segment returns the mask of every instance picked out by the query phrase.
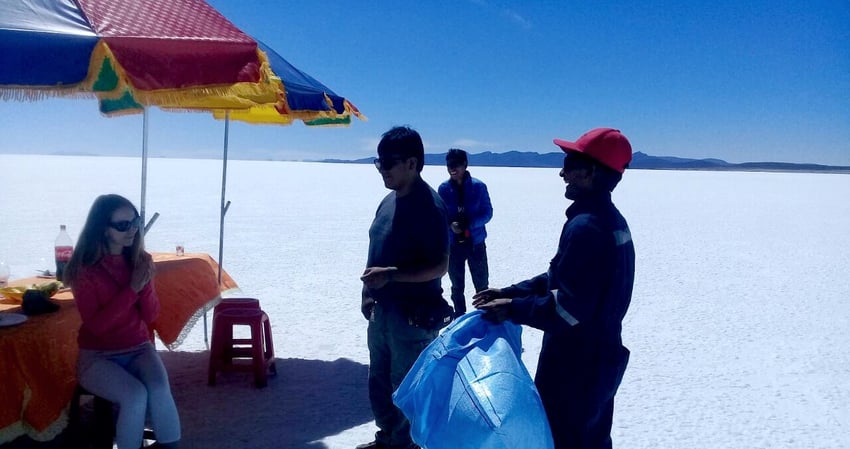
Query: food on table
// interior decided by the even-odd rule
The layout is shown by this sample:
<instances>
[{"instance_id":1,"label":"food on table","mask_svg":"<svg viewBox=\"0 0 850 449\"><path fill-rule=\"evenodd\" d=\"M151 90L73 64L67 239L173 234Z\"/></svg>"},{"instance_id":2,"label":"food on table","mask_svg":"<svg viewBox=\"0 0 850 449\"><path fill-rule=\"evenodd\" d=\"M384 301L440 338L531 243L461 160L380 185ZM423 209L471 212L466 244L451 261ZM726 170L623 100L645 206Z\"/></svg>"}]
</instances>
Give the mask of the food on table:
<instances>
[{"instance_id":1,"label":"food on table","mask_svg":"<svg viewBox=\"0 0 850 449\"><path fill-rule=\"evenodd\" d=\"M25 292L30 289L39 290L45 297L50 298L60 290L64 285L58 281L52 281L46 283L38 284L34 284L27 286L13 286L0 288L0 296L4 297L16 302L22 302Z\"/></svg>"}]
</instances>

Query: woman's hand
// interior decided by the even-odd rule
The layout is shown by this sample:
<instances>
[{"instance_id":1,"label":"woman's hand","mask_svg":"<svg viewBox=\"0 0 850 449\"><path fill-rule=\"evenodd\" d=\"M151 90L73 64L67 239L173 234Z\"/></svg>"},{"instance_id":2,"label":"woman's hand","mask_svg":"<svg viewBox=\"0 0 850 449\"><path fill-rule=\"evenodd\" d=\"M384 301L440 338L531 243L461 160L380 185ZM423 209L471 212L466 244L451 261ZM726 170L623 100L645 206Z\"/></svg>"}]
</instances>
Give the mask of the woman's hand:
<instances>
[{"instance_id":1,"label":"woman's hand","mask_svg":"<svg viewBox=\"0 0 850 449\"><path fill-rule=\"evenodd\" d=\"M153 278L155 271L154 264L151 255L143 251L140 255L138 260L131 275L130 286L136 293L140 292Z\"/></svg>"}]
</instances>

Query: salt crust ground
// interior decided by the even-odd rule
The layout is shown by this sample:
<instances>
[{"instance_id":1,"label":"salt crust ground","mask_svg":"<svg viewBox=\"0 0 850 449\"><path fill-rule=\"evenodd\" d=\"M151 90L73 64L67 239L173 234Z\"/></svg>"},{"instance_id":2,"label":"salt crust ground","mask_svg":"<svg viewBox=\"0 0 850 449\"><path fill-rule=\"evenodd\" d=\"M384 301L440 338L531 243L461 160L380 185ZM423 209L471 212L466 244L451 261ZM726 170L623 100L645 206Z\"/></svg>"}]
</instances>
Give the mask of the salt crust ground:
<instances>
[{"instance_id":1,"label":"salt crust ground","mask_svg":"<svg viewBox=\"0 0 850 449\"><path fill-rule=\"evenodd\" d=\"M613 195L631 225L639 258L633 304L624 324L624 339L633 356L617 400L613 433L616 448L850 448L850 336L849 277L850 255L850 183L844 174L677 172L633 170ZM279 374L264 390L253 389L248 375L235 373L222 376L216 388L207 386L202 322L197 325L177 352L163 352L181 414L185 448L278 448L349 449L371 438L374 428L366 397L367 354L364 321L357 308L360 273L364 267L368 226L385 189L371 166L235 161L229 167L228 199L234 201L226 220L224 265L247 293L260 297L273 322ZM4 172L0 210L9 211L0 221L0 256L12 266L13 276L24 276L47 264L58 223L66 223L75 237L95 194L112 191L139 198L139 159L0 155ZM495 210L488 241L492 285L502 286L546 270L564 219L563 185L554 169L472 168L472 173L489 184ZM163 214L146 241L150 250L169 251L180 241L188 250L218 254L219 161L153 159L149 165L148 210ZM524 360L533 374L540 343L540 332L524 330ZM426 167L424 177L434 185L446 177L442 167ZM61 181L48 175L62 172Z\"/></svg>"}]
</instances>

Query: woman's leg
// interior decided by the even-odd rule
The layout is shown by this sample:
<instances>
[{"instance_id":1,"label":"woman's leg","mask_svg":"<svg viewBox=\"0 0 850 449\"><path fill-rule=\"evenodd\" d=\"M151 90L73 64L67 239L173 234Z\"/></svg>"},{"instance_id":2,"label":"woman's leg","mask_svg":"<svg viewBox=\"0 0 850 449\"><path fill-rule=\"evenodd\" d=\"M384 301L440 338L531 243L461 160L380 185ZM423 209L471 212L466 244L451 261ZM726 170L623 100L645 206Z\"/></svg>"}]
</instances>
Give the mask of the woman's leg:
<instances>
[{"instance_id":1,"label":"woman's leg","mask_svg":"<svg viewBox=\"0 0 850 449\"><path fill-rule=\"evenodd\" d=\"M111 402L118 404L120 408L118 414L116 429L116 440L118 449L138 449L142 443L143 429L148 398L146 388L136 378L110 357L96 351L89 351L81 350L78 366L78 381L86 390Z\"/></svg>"},{"instance_id":2,"label":"woman's leg","mask_svg":"<svg viewBox=\"0 0 850 449\"><path fill-rule=\"evenodd\" d=\"M166 370L153 344L146 344L127 366L128 371L137 377L147 390L147 405L153 428L159 442L164 444L179 441L181 437L180 422L178 412L172 395Z\"/></svg>"}]
</instances>

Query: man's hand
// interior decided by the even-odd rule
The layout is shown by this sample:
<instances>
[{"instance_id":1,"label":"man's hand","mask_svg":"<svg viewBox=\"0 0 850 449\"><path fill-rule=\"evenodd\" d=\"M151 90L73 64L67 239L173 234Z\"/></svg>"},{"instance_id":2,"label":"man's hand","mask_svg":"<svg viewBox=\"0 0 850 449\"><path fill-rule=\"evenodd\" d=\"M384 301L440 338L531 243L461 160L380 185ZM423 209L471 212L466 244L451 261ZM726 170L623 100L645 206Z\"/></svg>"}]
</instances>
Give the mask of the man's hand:
<instances>
[{"instance_id":1,"label":"man's hand","mask_svg":"<svg viewBox=\"0 0 850 449\"><path fill-rule=\"evenodd\" d=\"M381 288L391 281L393 274L397 271L397 267L368 267L360 277L366 287L372 289L377 289Z\"/></svg>"},{"instance_id":2,"label":"man's hand","mask_svg":"<svg viewBox=\"0 0 850 449\"><path fill-rule=\"evenodd\" d=\"M369 294L368 289L364 286L361 293L361 312L366 319L369 320L371 316L373 310L375 306L375 302L373 298Z\"/></svg>"},{"instance_id":3,"label":"man's hand","mask_svg":"<svg viewBox=\"0 0 850 449\"><path fill-rule=\"evenodd\" d=\"M455 221L450 224L451 231L455 234L459 234L463 233L463 228L461 227L459 222Z\"/></svg>"},{"instance_id":4,"label":"man's hand","mask_svg":"<svg viewBox=\"0 0 850 449\"><path fill-rule=\"evenodd\" d=\"M490 288L477 293L473 297L473 305L476 309L484 311L484 318L497 323L502 322L510 318L509 314L510 310L509 304L512 302L512 298L506 298L502 297L502 289Z\"/></svg>"},{"instance_id":5,"label":"man's hand","mask_svg":"<svg viewBox=\"0 0 850 449\"><path fill-rule=\"evenodd\" d=\"M473 296L473 306L477 306L488 302L494 299L502 297L502 290L498 288L489 288L476 293Z\"/></svg>"}]
</instances>

